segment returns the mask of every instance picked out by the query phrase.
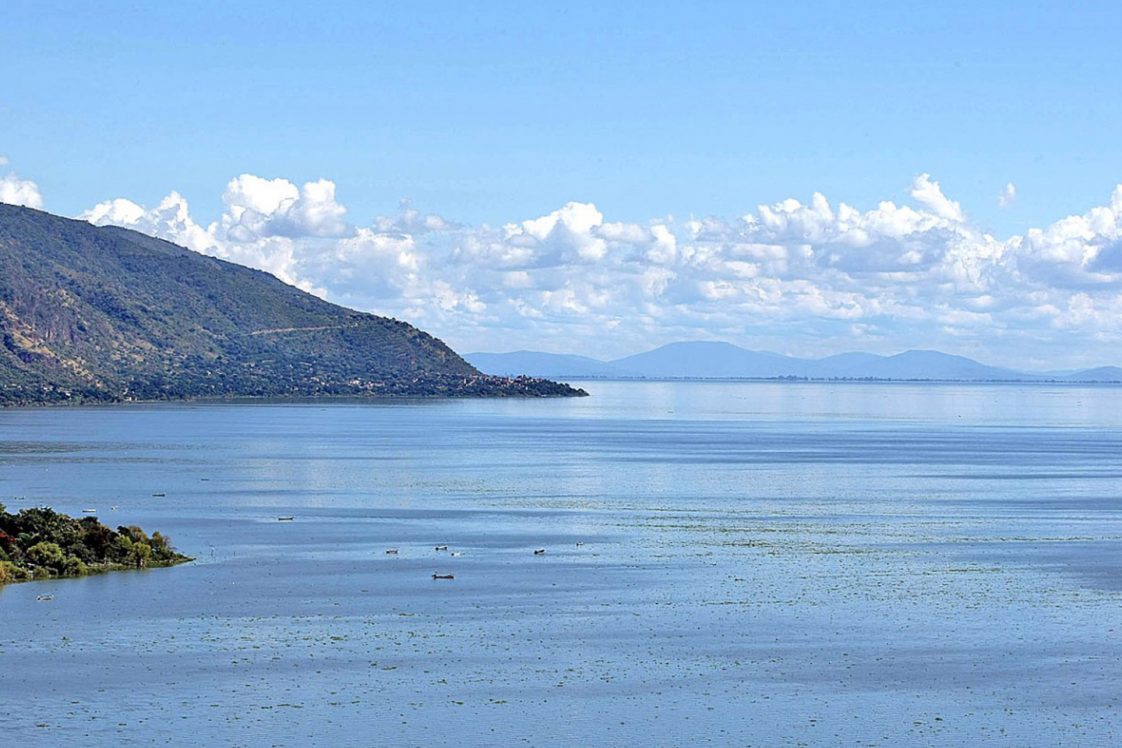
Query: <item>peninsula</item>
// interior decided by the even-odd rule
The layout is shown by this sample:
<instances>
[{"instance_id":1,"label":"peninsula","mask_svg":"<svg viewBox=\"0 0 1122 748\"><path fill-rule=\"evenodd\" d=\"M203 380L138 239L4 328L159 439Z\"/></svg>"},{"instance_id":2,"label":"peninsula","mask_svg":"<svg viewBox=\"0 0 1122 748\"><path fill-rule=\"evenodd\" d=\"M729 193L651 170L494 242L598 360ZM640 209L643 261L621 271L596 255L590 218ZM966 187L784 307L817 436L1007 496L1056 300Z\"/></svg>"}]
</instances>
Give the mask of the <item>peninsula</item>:
<instances>
[{"instance_id":1,"label":"peninsula","mask_svg":"<svg viewBox=\"0 0 1122 748\"><path fill-rule=\"evenodd\" d=\"M487 375L479 371L437 338L402 321L340 307L287 284L268 273L240 266L126 229L95 226L29 208L0 204L0 405L183 399L351 397L540 397L585 395L585 391L539 377Z\"/></svg>"}]
</instances>

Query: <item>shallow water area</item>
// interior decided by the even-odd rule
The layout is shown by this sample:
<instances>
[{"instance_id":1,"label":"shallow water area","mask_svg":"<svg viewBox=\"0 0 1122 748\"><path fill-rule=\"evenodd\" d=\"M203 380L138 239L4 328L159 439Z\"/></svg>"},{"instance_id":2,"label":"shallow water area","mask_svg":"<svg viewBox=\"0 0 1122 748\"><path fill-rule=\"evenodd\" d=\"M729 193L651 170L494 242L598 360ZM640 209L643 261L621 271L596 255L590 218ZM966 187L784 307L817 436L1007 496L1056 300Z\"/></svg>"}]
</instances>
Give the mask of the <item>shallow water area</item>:
<instances>
[{"instance_id":1,"label":"shallow water area","mask_svg":"<svg viewBox=\"0 0 1122 748\"><path fill-rule=\"evenodd\" d=\"M42 504L76 515L89 506L104 523L162 531L197 562L176 568L9 586L0 590L0 720L15 744L415 745L564 744L746 745L1113 744L1122 726L1122 388L1053 386L692 382L581 382L593 397L568 400L434 401L405 403L197 404L0 411L0 500L12 511Z\"/></svg>"}]
</instances>

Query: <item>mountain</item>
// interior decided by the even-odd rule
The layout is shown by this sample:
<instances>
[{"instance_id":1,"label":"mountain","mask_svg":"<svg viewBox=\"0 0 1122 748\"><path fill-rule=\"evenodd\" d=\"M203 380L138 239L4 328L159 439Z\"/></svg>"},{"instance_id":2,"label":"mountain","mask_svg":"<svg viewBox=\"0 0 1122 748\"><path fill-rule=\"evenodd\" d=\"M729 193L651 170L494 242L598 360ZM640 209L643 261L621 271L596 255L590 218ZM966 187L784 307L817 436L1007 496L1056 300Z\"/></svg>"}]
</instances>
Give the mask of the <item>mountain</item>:
<instances>
[{"instance_id":1,"label":"mountain","mask_svg":"<svg viewBox=\"0 0 1122 748\"><path fill-rule=\"evenodd\" d=\"M985 365L966 357L925 350L912 350L892 356L883 357L870 354L852 354L839 365L836 361L831 364L829 359L821 359L822 374L828 378L862 378L904 380L1000 381L1036 379L1036 376L1010 370Z\"/></svg>"},{"instance_id":2,"label":"mountain","mask_svg":"<svg viewBox=\"0 0 1122 748\"><path fill-rule=\"evenodd\" d=\"M861 377L866 372L872 371L888 357L880 355L858 352L849 352L818 359L817 363L821 371L829 372L831 376L839 378Z\"/></svg>"},{"instance_id":3,"label":"mountain","mask_svg":"<svg viewBox=\"0 0 1122 748\"><path fill-rule=\"evenodd\" d=\"M725 342L680 342L666 345L648 352L623 358L610 362L614 367L637 372L642 376L650 378L767 378L789 376L812 377L818 373L814 363L769 352L750 351Z\"/></svg>"},{"instance_id":4,"label":"mountain","mask_svg":"<svg viewBox=\"0 0 1122 748\"><path fill-rule=\"evenodd\" d=\"M515 376L521 374L527 374L538 377L559 378L624 378L636 375L606 362L583 356L526 351L518 351L509 353L478 353L466 354L464 358L481 371L500 376Z\"/></svg>"},{"instance_id":5,"label":"mountain","mask_svg":"<svg viewBox=\"0 0 1122 748\"><path fill-rule=\"evenodd\" d=\"M1061 379L1074 382L1122 383L1122 368L1111 366L1104 366L1085 370L1065 375Z\"/></svg>"},{"instance_id":6,"label":"mountain","mask_svg":"<svg viewBox=\"0 0 1122 748\"><path fill-rule=\"evenodd\" d=\"M403 322L336 306L281 282L272 275L193 252L170 243L117 227L99 227L23 207L0 205L0 404L210 397L305 397L327 395L421 396L534 396L582 394L578 390L547 380L485 376L438 339Z\"/></svg>"},{"instance_id":7,"label":"mountain","mask_svg":"<svg viewBox=\"0 0 1122 748\"><path fill-rule=\"evenodd\" d=\"M483 371L496 374L512 375L519 372L535 376L563 376L569 378L605 378L696 379L719 378L764 379L793 378L824 380L847 379L910 381L991 381L1122 382L1122 368L1108 367L1061 373L1031 373L986 365L965 357L927 350L913 350L890 356L857 352L839 354L819 359L804 359L768 352L747 350L725 342L677 342L646 352L610 361L602 361L586 357L525 351L508 354L469 354L468 358Z\"/></svg>"}]
</instances>

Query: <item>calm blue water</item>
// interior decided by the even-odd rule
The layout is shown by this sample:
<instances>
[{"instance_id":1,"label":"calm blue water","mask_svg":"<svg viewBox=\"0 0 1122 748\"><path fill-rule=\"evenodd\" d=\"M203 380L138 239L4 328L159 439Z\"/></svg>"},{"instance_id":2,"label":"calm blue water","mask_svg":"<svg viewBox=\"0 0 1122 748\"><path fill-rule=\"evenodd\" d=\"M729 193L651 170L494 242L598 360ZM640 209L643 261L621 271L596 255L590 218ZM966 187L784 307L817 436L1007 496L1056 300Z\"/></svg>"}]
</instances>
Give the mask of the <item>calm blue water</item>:
<instances>
[{"instance_id":1,"label":"calm blue water","mask_svg":"<svg viewBox=\"0 0 1122 748\"><path fill-rule=\"evenodd\" d=\"M1122 729L1122 389L1065 387L591 382L582 400L429 402L412 404L200 405L0 411L0 498L10 509L43 504L72 514L93 507L104 522L163 530L198 562L171 569L0 588L0 729L7 745L35 746L163 743L205 745L684 745L1117 744Z\"/></svg>"}]
</instances>

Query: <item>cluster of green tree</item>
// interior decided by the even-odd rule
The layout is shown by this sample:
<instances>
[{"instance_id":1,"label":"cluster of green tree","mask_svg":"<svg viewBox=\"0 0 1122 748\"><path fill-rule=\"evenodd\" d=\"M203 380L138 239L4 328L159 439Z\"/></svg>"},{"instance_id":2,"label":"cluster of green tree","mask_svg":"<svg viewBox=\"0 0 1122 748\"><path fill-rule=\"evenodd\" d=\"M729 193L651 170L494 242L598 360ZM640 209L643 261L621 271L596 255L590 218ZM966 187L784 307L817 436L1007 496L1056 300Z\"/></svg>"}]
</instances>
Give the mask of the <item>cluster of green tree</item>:
<instances>
[{"instance_id":1,"label":"cluster of green tree","mask_svg":"<svg viewBox=\"0 0 1122 748\"><path fill-rule=\"evenodd\" d=\"M0 503L0 584L57 577L71 577L111 570L169 566L193 560L172 548L167 537L158 532L147 535L139 526L118 527L116 531L102 524L94 516L76 519L47 508L29 508L12 515Z\"/></svg>"},{"instance_id":2,"label":"cluster of green tree","mask_svg":"<svg viewBox=\"0 0 1122 748\"><path fill-rule=\"evenodd\" d=\"M485 376L438 339L402 321L342 308L287 285L269 274L212 258L132 231L74 221L27 208L0 204L0 405L67 402L108 402L197 398L357 396L410 397L573 396L587 393L545 379L515 379Z\"/></svg>"}]
</instances>

